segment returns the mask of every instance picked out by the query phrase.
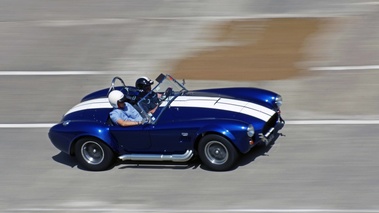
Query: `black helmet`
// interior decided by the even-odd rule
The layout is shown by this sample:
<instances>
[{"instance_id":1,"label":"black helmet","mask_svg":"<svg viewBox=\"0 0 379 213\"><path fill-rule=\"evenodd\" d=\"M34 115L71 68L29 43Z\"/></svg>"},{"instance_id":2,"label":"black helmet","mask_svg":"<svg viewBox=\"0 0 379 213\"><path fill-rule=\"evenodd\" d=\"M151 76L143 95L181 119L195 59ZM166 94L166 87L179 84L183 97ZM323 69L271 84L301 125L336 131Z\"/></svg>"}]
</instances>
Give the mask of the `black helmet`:
<instances>
[{"instance_id":1,"label":"black helmet","mask_svg":"<svg viewBox=\"0 0 379 213\"><path fill-rule=\"evenodd\" d=\"M145 90L145 88L147 88L151 86L153 83L154 85L154 82L148 78L146 77L142 77L138 79L137 79L135 84L136 88L143 90Z\"/></svg>"}]
</instances>

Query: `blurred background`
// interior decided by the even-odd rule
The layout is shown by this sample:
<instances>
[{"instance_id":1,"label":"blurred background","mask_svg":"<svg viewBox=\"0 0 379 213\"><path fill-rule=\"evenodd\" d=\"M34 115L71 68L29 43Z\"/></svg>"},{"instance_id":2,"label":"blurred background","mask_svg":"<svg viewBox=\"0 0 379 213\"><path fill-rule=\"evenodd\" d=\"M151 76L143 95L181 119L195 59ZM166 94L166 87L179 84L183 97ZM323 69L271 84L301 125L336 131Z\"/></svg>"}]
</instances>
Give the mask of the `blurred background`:
<instances>
[{"instance_id":1,"label":"blurred background","mask_svg":"<svg viewBox=\"0 0 379 213\"><path fill-rule=\"evenodd\" d=\"M369 123L377 123L379 103L379 1L369 0L208 0L201 1L178 0L74 0L0 0L0 113L0 168L2 172L0 179L0 212L179 212L260 212L292 212L298 208L306 212L312 209L319 212L379 212L377 141L378 125ZM278 139L275 145L265 150L257 150L242 160L240 167L231 172L215 173L199 167L155 167L132 165L121 165L109 171L98 173L87 172L76 168L74 160L59 153L47 139L48 126L59 121L62 115L88 93L109 87L113 76L120 76L130 86L139 76L147 76L153 79L161 73L168 73L178 79L186 79L186 87L190 89L249 86L273 90L284 97L283 117L288 121L284 131L287 137ZM317 120L323 125L307 125ZM330 124L336 121L345 121L338 125ZM33 124L45 126L33 129Z\"/></svg>"}]
</instances>

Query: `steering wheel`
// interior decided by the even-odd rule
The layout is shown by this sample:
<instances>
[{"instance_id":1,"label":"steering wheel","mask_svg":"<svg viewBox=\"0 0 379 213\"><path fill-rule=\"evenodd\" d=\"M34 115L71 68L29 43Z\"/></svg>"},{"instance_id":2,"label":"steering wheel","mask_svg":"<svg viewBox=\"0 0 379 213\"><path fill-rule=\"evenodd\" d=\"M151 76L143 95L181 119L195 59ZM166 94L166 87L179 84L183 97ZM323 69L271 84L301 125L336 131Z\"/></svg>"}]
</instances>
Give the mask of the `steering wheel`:
<instances>
[{"instance_id":1,"label":"steering wheel","mask_svg":"<svg viewBox=\"0 0 379 213\"><path fill-rule=\"evenodd\" d=\"M168 87L162 95L162 98L161 96L160 101L163 101L168 97L173 94L173 89L170 87Z\"/></svg>"},{"instance_id":2,"label":"steering wheel","mask_svg":"<svg viewBox=\"0 0 379 213\"><path fill-rule=\"evenodd\" d=\"M164 93L165 96L169 96L173 94L173 89L170 87L168 87Z\"/></svg>"}]
</instances>

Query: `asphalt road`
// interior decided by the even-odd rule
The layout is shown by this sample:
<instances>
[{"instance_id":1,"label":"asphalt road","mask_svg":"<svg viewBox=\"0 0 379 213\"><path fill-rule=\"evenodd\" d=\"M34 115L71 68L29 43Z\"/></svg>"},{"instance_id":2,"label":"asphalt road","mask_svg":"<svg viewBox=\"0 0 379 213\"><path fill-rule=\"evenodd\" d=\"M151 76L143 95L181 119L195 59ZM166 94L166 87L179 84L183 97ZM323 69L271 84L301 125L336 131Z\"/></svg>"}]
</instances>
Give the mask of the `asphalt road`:
<instances>
[{"instance_id":1,"label":"asphalt road","mask_svg":"<svg viewBox=\"0 0 379 213\"><path fill-rule=\"evenodd\" d=\"M256 212L260 208L267 212L293 212L303 209L305 213L311 209L321 212L335 211L342 212L378 212L377 203L379 189L378 182L378 171L377 138L375 134L378 130L378 125L289 125L284 129L286 137L280 137L272 147L255 149L240 160L238 168L227 172L211 172L199 165L196 161L189 164L137 164L128 162L117 165L111 170L103 172L89 172L77 168L75 160L57 151L49 142L46 136L47 129L1 129L0 168L2 172L1 179L1 197L0 204L4 212L170 212Z\"/></svg>"},{"instance_id":2,"label":"asphalt road","mask_svg":"<svg viewBox=\"0 0 379 213\"><path fill-rule=\"evenodd\" d=\"M310 70L315 67L326 68L293 78L274 81L243 82L187 80L187 86L191 89L221 86L255 86L277 91L284 96L283 117L289 121L317 120L324 121L324 125L294 124L289 122L282 131L287 137L280 137L272 147L256 149L241 159L238 167L229 172L214 172L206 170L195 161L190 164L145 164L123 163L106 172L87 172L77 167L75 160L59 152L49 141L47 136L48 128L0 128L0 212L346 212L379 212L379 196L378 179L379 175L377 135L379 125L355 124L333 125L327 122L332 119L353 120L377 120L379 103L379 69L352 66L379 65L379 7L376 1L305 1L300 0L270 1L259 0L219 1L96 1L0 0L0 120L0 124L38 124L58 122L62 114L89 92L108 87L116 71L130 85L139 75L146 75L152 78L170 68L174 61L202 48L213 46L200 38L204 29L216 21L242 18L293 17L323 17L336 18L344 21L329 25L325 32L310 40L305 53L313 60L305 60L298 64ZM33 71L57 72L62 71L101 71L96 75L36 75ZM350 66L340 71L327 70L336 66Z\"/></svg>"}]
</instances>

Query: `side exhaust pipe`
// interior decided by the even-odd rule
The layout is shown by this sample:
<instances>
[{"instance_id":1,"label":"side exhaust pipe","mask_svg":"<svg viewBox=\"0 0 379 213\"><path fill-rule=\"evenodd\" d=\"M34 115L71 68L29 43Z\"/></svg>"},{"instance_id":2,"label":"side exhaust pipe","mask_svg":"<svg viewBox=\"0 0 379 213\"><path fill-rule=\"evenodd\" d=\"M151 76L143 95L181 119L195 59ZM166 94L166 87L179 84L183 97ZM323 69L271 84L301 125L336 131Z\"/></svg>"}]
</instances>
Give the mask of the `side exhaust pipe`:
<instances>
[{"instance_id":1,"label":"side exhaust pipe","mask_svg":"<svg viewBox=\"0 0 379 213\"><path fill-rule=\"evenodd\" d=\"M165 161L180 162L184 162L188 161L192 158L193 154L192 150L188 150L183 154L164 155L162 154L126 154L118 157L123 161L127 160L138 161Z\"/></svg>"}]
</instances>

